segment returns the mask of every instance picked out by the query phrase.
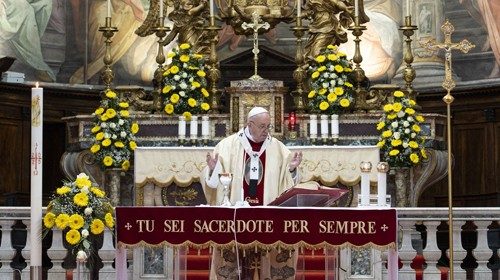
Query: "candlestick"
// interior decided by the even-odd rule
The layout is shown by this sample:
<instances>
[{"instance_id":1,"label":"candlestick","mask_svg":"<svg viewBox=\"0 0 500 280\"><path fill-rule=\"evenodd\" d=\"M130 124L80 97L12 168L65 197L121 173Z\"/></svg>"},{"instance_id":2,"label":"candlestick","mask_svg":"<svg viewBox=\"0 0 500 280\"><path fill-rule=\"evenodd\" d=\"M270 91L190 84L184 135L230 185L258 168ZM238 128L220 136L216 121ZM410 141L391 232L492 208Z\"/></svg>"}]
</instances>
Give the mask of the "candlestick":
<instances>
[{"instance_id":1,"label":"candlestick","mask_svg":"<svg viewBox=\"0 0 500 280\"><path fill-rule=\"evenodd\" d=\"M354 9L355 17L358 17L359 15L359 0L355 0L355 4Z\"/></svg>"},{"instance_id":2,"label":"candlestick","mask_svg":"<svg viewBox=\"0 0 500 280\"><path fill-rule=\"evenodd\" d=\"M41 239L42 221L42 197L43 191L42 178L43 162L42 164L43 146L43 88L39 87L37 81L36 87L32 88L31 113L31 198L31 208L30 241L31 245L30 252L30 266L33 275L39 275L40 277L34 279L42 279L42 243Z\"/></svg>"},{"instance_id":3,"label":"candlestick","mask_svg":"<svg viewBox=\"0 0 500 280\"><path fill-rule=\"evenodd\" d=\"M372 167L372 166L371 162L361 162L360 166L361 172L361 205L359 206L369 206L370 196L370 174Z\"/></svg>"},{"instance_id":4,"label":"candlestick","mask_svg":"<svg viewBox=\"0 0 500 280\"><path fill-rule=\"evenodd\" d=\"M163 13L164 5L163 0L160 0L159 16L161 18L163 17Z\"/></svg>"},{"instance_id":5,"label":"candlestick","mask_svg":"<svg viewBox=\"0 0 500 280\"><path fill-rule=\"evenodd\" d=\"M178 135L179 139L185 139L186 133L186 121L184 116L179 116L178 127Z\"/></svg>"},{"instance_id":6,"label":"candlestick","mask_svg":"<svg viewBox=\"0 0 500 280\"><path fill-rule=\"evenodd\" d=\"M296 0L297 2L297 17L300 18L301 16L301 12L302 0Z\"/></svg>"},{"instance_id":7,"label":"candlestick","mask_svg":"<svg viewBox=\"0 0 500 280\"><path fill-rule=\"evenodd\" d=\"M321 136L321 138L325 139L328 138L329 131L328 128L328 115L326 115L322 114L320 117Z\"/></svg>"},{"instance_id":8,"label":"candlestick","mask_svg":"<svg viewBox=\"0 0 500 280\"><path fill-rule=\"evenodd\" d=\"M379 162L377 165L377 170L378 172L377 177L378 181L377 186L377 205L380 206L386 206L387 204L387 198L386 200L387 194L387 173L389 170L389 166L387 162Z\"/></svg>"},{"instance_id":9,"label":"candlestick","mask_svg":"<svg viewBox=\"0 0 500 280\"><path fill-rule=\"evenodd\" d=\"M190 126L190 139L195 140L197 139L198 133L198 116L193 116L191 117Z\"/></svg>"},{"instance_id":10,"label":"candlestick","mask_svg":"<svg viewBox=\"0 0 500 280\"><path fill-rule=\"evenodd\" d=\"M210 8L210 17L214 17L214 0L210 0L209 2Z\"/></svg>"},{"instance_id":11,"label":"candlestick","mask_svg":"<svg viewBox=\"0 0 500 280\"><path fill-rule=\"evenodd\" d=\"M210 125L209 116L202 116L202 139L209 139L210 133L209 129Z\"/></svg>"},{"instance_id":12,"label":"candlestick","mask_svg":"<svg viewBox=\"0 0 500 280\"><path fill-rule=\"evenodd\" d=\"M316 139L317 137L317 116L315 115L310 115L310 138L312 139Z\"/></svg>"},{"instance_id":13,"label":"candlestick","mask_svg":"<svg viewBox=\"0 0 500 280\"><path fill-rule=\"evenodd\" d=\"M107 17L110 18L111 16L111 0L107 0Z\"/></svg>"},{"instance_id":14,"label":"candlestick","mask_svg":"<svg viewBox=\"0 0 500 280\"><path fill-rule=\"evenodd\" d=\"M410 0L406 0L406 16L409 17L410 15Z\"/></svg>"}]
</instances>

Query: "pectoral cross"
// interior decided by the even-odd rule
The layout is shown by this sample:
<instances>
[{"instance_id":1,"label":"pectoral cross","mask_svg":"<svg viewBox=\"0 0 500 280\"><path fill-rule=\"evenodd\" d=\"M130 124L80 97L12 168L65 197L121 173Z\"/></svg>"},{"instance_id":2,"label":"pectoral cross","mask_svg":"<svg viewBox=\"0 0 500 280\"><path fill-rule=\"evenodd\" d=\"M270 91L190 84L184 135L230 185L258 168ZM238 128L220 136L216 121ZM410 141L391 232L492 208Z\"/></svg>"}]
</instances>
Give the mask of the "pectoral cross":
<instances>
[{"instance_id":1,"label":"pectoral cross","mask_svg":"<svg viewBox=\"0 0 500 280\"><path fill-rule=\"evenodd\" d=\"M270 26L268 22L263 22L262 24L260 16L255 12L253 12L252 15L252 23L249 23L245 22L241 25L244 30L251 29L249 28L253 29L253 41L254 47L252 52L254 53L254 74L250 79L255 81L262 80L262 76L261 78L257 73L258 59L259 48L258 47L258 32L261 28L266 30L270 28Z\"/></svg>"},{"instance_id":2,"label":"pectoral cross","mask_svg":"<svg viewBox=\"0 0 500 280\"><path fill-rule=\"evenodd\" d=\"M445 77L441 87L447 90L447 94L443 97L443 101L447 104L447 142L448 158L447 162L448 178L448 212L449 216L448 221L449 229L449 279L453 280L454 274L453 261L454 263L453 248L454 244L453 239L453 211L452 178L452 160L451 153L452 149L451 138L452 137L451 130L451 111L450 106L454 99L450 92L456 85L452 76L452 50L458 49L464 53L466 53L476 46L465 39L458 43L452 43L451 38L451 34L455 31L453 26L447 19L441 28L441 29L445 36L444 43L437 43L433 38L424 42L420 42L423 47L431 51L437 51L440 49L445 49Z\"/></svg>"}]
</instances>

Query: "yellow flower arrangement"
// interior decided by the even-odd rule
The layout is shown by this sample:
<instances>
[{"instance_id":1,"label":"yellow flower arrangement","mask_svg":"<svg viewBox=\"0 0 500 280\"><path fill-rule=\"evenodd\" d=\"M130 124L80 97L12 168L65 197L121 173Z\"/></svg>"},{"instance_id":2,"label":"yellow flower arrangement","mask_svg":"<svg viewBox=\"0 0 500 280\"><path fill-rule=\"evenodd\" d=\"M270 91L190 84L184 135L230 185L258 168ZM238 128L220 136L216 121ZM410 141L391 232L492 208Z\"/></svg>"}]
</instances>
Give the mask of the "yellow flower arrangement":
<instances>
[{"instance_id":1,"label":"yellow flower arrangement","mask_svg":"<svg viewBox=\"0 0 500 280\"><path fill-rule=\"evenodd\" d=\"M310 80L310 88L308 94L308 106L311 112L329 114L341 112L350 108L354 101L354 93L351 75L352 69L351 61L347 60L346 55L338 50L337 46L332 45L328 45L326 49L322 50L319 55L314 58L308 69Z\"/></svg>"},{"instance_id":2,"label":"yellow flower arrangement","mask_svg":"<svg viewBox=\"0 0 500 280\"><path fill-rule=\"evenodd\" d=\"M135 135L139 130L139 125L135 122L131 121L128 109L130 104L119 99L114 91L107 89L104 94L99 107L93 113L95 120L91 132L94 136L94 141L90 149L100 164L104 168L120 168L125 171L130 167L130 161L133 151L136 147L135 139Z\"/></svg>"},{"instance_id":3,"label":"yellow flower arrangement","mask_svg":"<svg viewBox=\"0 0 500 280\"><path fill-rule=\"evenodd\" d=\"M80 173L74 182L63 182L63 186L58 188L47 208L47 211L43 219L44 230L45 234L51 229L55 227L60 230L66 231L64 238L72 247L72 251L75 256L90 256L92 247L89 238L90 234L98 235L103 233L105 227L113 230L115 223L114 221L113 208L109 200L105 195L105 192L91 182L89 177L85 173Z\"/></svg>"},{"instance_id":4,"label":"yellow flower arrangement","mask_svg":"<svg viewBox=\"0 0 500 280\"><path fill-rule=\"evenodd\" d=\"M395 91L393 94L395 102L384 105L383 109L384 113L381 119L377 124L377 130L380 131L380 137L377 145L381 150L383 160L388 162L391 167L410 167L418 164L427 157L424 146L424 141L421 134L421 124L424 120L423 116L417 113L414 108L417 102L406 97L402 91Z\"/></svg>"},{"instance_id":5,"label":"yellow flower arrangement","mask_svg":"<svg viewBox=\"0 0 500 280\"><path fill-rule=\"evenodd\" d=\"M209 94L206 88L207 86L206 73L204 70L204 61L202 55L192 53L191 45L187 43L183 43L179 47L168 54L172 61L163 74L163 81L162 96L164 106L163 110L169 115L176 114L183 114L189 121L193 114L205 113L210 110L209 99Z\"/></svg>"}]
</instances>

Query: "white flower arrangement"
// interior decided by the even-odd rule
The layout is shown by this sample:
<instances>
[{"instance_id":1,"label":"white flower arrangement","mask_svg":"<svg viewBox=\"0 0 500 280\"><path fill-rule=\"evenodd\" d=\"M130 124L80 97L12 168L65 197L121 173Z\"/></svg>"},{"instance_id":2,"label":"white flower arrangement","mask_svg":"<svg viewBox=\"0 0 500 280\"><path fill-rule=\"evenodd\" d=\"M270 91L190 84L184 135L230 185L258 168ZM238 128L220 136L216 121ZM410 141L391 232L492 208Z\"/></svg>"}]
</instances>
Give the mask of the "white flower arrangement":
<instances>
[{"instance_id":1,"label":"white flower arrangement","mask_svg":"<svg viewBox=\"0 0 500 280\"><path fill-rule=\"evenodd\" d=\"M94 142L90 149L102 167L105 168L118 167L125 171L129 169L130 165L130 159L134 150L137 146L134 135L138 132L139 128L138 123L130 121L130 115L128 109L130 105L126 102L120 101L115 92L110 89L106 90L99 106L93 114L95 119L94 126L91 130L94 136Z\"/></svg>"},{"instance_id":2,"label":"white flower arrangement","mask_svg":"<svg viewBox=\"0 0 500 280\"><path fill-rule=\"evenodd\" d=\"M427 158L426 152L423 145L424 141L421 134L421 123L424 122L424 117L415 111L416 102L406 97L402 91L396 91L393 93L394 101L383 106L384 114L377 126L377 128L381 133L377 146L381 149L382 159L387 162L392 167L410 167L421 163L421 159Z\"/></svg>"}]
</instances>

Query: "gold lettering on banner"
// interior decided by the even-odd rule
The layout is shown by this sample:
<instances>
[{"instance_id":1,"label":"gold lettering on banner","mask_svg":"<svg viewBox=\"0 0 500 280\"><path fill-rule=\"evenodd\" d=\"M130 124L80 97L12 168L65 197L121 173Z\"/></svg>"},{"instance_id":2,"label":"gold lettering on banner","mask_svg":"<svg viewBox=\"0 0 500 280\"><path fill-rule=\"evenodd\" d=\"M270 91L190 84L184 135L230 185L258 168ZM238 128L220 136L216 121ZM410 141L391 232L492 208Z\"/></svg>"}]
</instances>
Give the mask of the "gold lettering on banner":
<instances>
[{"instance_id":1,"label":"gold lettering on banner","mask_svg":"<svg viewBox=\"0 0 500 280\"><path fill-rule=\"evenodd\" d=\"M194 220L194 227L193 231L196 233L232 233L236 232L239 233L243 232L256 233L273 233L273 220L249 220L251 221L239 220L234 221L232 220L213 220L209 221L203 220Z\"/></svg>"},{"instance_id":2,"label":"gold lettering on banner","mask_svg":"<svg viewBox=\"0 0 500 280\"><path fill-rule=\"evenodd\" d=\"M308 228L308 222L305 220L285 220L284 223L284 227L283 231L284 233L288 233L290 230L290 233L308 233L310 232Z\"/></svg>"},{"instance_id":3,"label":"gold lettering on banner","mask_svg":"<svg viewBox=\"0 0 500 280\"><path fill-rule=\"evenodd\" d=\"M364 222L366 221L329 221L321 220L319 223L319 233L323 233L346 234L376 234L375 226L377 224L373 221Z\"/></svg>"},{"instance_id":4,"label":"gold lettering on banner","mask_svg":"<svg viewBox=\"0 0 500 280\"><path fill-rule=\"evenodd\" d=\"M177 233L184 232L184 225L185 221L183 220L165 220L164 223L164 232L173 232Z\"/></svg>"},{"instance_id":5,"label":"gold lettering on banner","mask_svg":"<svg viewBox=\"0 0 500 280\"><path fill-rule=\"evenodd\" d=\"M139 227L139 231L137 232L144 232L143 226L144 227L147 232L151 232L154 231L154 220L136 220L136 224L137 223Z\"/></svg>"}]
</instances>

